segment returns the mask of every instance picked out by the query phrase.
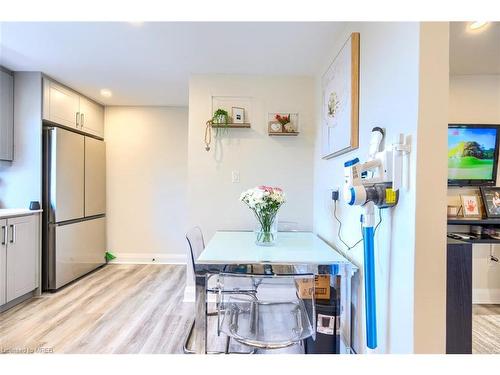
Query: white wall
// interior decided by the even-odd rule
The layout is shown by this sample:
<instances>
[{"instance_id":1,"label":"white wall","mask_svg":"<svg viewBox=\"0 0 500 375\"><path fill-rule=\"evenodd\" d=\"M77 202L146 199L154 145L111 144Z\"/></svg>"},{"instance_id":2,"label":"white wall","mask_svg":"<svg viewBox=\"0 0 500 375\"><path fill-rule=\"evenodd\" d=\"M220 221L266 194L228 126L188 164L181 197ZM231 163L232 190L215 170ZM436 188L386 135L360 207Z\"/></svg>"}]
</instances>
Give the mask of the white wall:
<instances>
[{"instance_id":1,"label":"white wall","mask_svg":"<svg viewBox=\"0 0 500 375\"><path fill-rule=\"evenodd\" d=\"M383 221L376 234L376 275L377 311L379 344L378 353L444 352L444 272L445 232L446 216L442 217L441 229L436 227L436 234L443 236L436 245L436 265L441 273L436 276L437 283L435 287L440 296L433 296L429 301L438 300L437 305L430 311L438 313L429 322L430 326L438 326L437 332L426 331L428 341L437 343L424 349L418 344L414 333L416 306L420 301L414 301L414 294L420 281L415 278L416 241L415 234L416 227L417 161L417 136L420 143L422 136L429 136L428 129L419 134L420 118L419 107L421 99L420 85L429 83L420 81L420 68L421 32L419 23L356 23L348 25L340 34L332 36L333 41L330 55L317 78L316 93L321 98L321 76L351 32L360 31L360 104L359 123L360 145L358 150L329 160L322 160L320 136L321 117L318 115L315 160L314 230L340 250L345 248L337 237L338 225L333 218L333 208L329 191L343 185L343 162L358 156L362 160L366 159L371 129L375 126L385 127L388 139L385 144L390 144L398 133L412 134L413 142L410 163L410 190L401 192L399 204L395 209L382 211ZM345 254L361 267L359 289L353 291L357 313L354 346L358 352L365 352L363 283L362 279L363 249L361 244ZM347 207L339 201L338 214L343 223L342 234L348 244L353 244L361 237L359 221L360 209ZM436 196L419 197L419 205L431 205L433 198L445 200L446 190L445 174L440 168L435 173L442 173L442 192L437 189ZM445 151L446 133L435 138ZM317 114L321 112L321 101L317 100ZM418 178L423 178L424 171L419 170ZM448 85L446 72L445 90Z\"/></svg>"},{"instance_id":2,"label":"white wall","mask_svg":"<svg viewBox=\"0 0 500 375\"><path fill-rule=\"evenodd\" d=\"M238 200L242 191L263 184L283 187L289 201L280 209L279 219L298 222L303 229L312 229L312 217L314 118L314 79L303 77L242 76L217 75L196 75L191 77L189 91L189 182L188 186L189 220L190 225L200 225L208 242L217 229L254 229L255 223L251 211ZM213 141L211 151L206 153L204 141L205 123L211 116L211 96L241 96L250 97L250 107L251 129L228 129L227 134ZM299 112L300 134L295 137L268 137L268 112ZM231 177L232 171L238 171L240 175L240 183L232 183Z\"/></svg>"},{"instance_id":3,"label":"white wall","mask_svg":"<svg viewBox=\"0 0 500 375\"><path fill-rule=\"evenodd\" d=\"M190 78L189 95L189 133L188 182L189 226L199 225L203 230L206 243L218 229L255 229L255 220L250 210L239 201L241 192L252 187L265 184L284 188L288 201L280 210L278 220L298 222L301 229L312 230L314 119L314 81L311 77L206 75L195 75ZM252 129L232 129L219 138L213 139L211 152L205 152L204 136L206 121L212 117L212 96L234 96L251 98L247 102ZM297 137L268 137L268 112L284 112L299 113L300 133ZM184 300L193 300L194 294L191 272L188 268L188 283ZM240 183L232 183L232 171L240 172Z\"/></svg>"},{"instance_id":4,"label":"white wall","mask_svg":"<svg viewBox=\"0 0 500 375\"><path fill-rule=\"evenodd\" d=\"M42 102L42 78L40 72L14 72L14 158L13 162L0 161L0 208L28 208L30 201L41 201L42 177Z\"/></svg>"},{"instance_id":5,"label":"white wall","mask_svg":"<svg viewBox=\"0 0 500 375\"><path fill-rule=\"evenodd\" d=\"M500 124L500 75L452 75L450 81L449 123L457 123ZM490 245L486 244L474 245L473 256L473 303L500 303L500 264L490 261ZM480 194L478 189L450 188L448 192L448 204L453 205L460 205L459 194L475 193ZM500 245L491 245L494 253L498 256L500 255ZM467 231L468 227L454 227L449 230L460 231ZM500 186L500 168L497 174L497 186Z\"/></svg>"},{"instance_id":6,"label":"white wall","mask_svg":"<svg viewBox=\"0 0 500 375\"><path fill-rule=\"evenodd\" d=\"M181 107L105 107L105 132L107 168L107 205L108 249L118 256L118 261L147 262L155 258L157 262L185 262L186 202L187 178L187 153L188 115L187 108Z\"/></svg>"}]
</instances>

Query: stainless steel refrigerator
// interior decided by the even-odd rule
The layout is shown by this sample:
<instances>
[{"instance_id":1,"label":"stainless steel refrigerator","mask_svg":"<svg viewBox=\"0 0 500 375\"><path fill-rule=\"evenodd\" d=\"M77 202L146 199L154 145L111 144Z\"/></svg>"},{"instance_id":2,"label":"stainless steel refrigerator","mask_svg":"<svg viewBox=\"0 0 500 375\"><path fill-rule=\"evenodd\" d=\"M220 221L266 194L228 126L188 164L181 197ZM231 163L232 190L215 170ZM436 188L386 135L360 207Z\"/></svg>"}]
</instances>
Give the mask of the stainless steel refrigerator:
<instances>
[{"instance_id":1,"label":"stainless steel refrigerator","mask_svg":"<svg viewBox=\"0 0 500 375\"><path fill-rule=\"evenodd\" d=\"M53 126L44 126L43 131L43 237L43 285L45 290L55 290L99 267L105 263L106 240L105 155L105 141Z\"/></svg>"}]
</instances>

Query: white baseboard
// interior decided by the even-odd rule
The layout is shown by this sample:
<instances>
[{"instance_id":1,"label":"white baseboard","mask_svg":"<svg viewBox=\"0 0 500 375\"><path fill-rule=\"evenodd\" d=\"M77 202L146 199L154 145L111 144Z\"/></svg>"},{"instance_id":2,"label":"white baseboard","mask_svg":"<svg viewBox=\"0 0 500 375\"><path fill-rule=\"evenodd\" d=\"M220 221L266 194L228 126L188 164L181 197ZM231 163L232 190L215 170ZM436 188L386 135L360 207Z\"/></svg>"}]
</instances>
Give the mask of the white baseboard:
<instances>
[{"instance_id":1,"label":"white baseboard","mask_svg":"<svg viewBox=\"0 0 500 375\"><path fill-rule=\"evenodd\" d=\"M186 264L186 254L175 254L153 253L112 253L117 257L109 263L120 264Z\"/></svg>"},{"instance_id":2,"label":"white baseboard","mask_svg":"<svg viewBox=\"0 0 500 375\"><path fill-rule=\"evenodd\" d=\"M195 301L195 287L194 285L190 285L185 287L183 302L189 302L194 303Z\"/></svg>"},{"instance_id":3,"label":"white baseboard","mask_svg":"<svg viewBox=\"0 0 500 375\"><path fill-rule=\"evenodd\" d=\"M473 289L473 304L500 304L500 289Z\"/></svg>"}]
</instances>

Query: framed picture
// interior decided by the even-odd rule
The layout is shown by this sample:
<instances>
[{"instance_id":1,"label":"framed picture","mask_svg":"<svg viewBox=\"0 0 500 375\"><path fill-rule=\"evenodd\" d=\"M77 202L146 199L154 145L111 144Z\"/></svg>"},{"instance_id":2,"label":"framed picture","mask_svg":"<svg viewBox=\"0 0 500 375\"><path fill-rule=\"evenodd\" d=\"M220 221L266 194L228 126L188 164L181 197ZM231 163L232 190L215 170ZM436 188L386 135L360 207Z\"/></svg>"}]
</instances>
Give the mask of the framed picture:
<instances>
[{"instance_id":1,"label":"framed picture","mask_svg":"<svg viewBox=\"0 0 500 375\"><path fill-rule=\"evenodd\" d=\"M349 152L358 148L359 140L359 59L360 33L352 33L349 38L342 47L322 78L322 123L321 127L322 147L322 158L327 159Z\"/></svg>"},{"instance_id":2,"label":"framed picture","mask_svg":"<svg viewBox=\"0 0 500 375\"><path fill-rule=\"evenodd\" d=\"M480 208L480 206L477 195L461 195L462 208L464 218L465 217L481 217Z\"/></svg>"},{"instance_id":3,"label":"framed picture","mask_svg":"<svg viewBox=\"0 0 500 375\"><path fill-rule=\"evenodd\" d=\"M243 124L245 121L245 112L244 108L236 107L232 107L232 122L236 124Z\"/></svg>"},{"instance_id":4,"label":"framed picture","mask_svg":"<svg viewBox=\"0 0 500 375\"><path fill-rule=\"evenodd\" d=\"M270 121L269 124L268 132L271 133L282 133L282 125L277 121Z\"/></svg>"},{"instance_id":5,"label":"framed picture","mask_svg":"<svg viewBox=\"0 0 500 375\"><path fill-rule=\"evenodd\" d=\"M500 218L500 187L481 187L480 189L485 209L486 215L489 218Z\"/></svg>"}]
</instances>

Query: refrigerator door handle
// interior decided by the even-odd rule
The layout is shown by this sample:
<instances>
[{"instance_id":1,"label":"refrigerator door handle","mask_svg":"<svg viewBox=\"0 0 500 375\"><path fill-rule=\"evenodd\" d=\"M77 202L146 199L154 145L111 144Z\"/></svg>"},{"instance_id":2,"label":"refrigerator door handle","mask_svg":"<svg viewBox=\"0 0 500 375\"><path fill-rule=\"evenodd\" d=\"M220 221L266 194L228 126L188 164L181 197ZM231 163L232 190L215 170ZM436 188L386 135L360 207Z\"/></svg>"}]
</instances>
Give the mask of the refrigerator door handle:
<instances>
[{"instance_id":1,"label":"refrigerator door handle","mask_svg":"<svg viewBox=\"0 0 500 375\"><path fill-rule=\"evenodd\" d=\"M2 226L2 243L0 244L5 245L7 244L7 235L8 231L7 226Z\"/></svg>"},{"instance_id":2,"label":"refrigerator door handle","mask_svg":"<svg viewBox=\"0 0 500 375\"><path fill-rule=\"evenodd\" d=\"M16 239L16 225L12 224L10 226L11 230L11 234L10 243L15 243Z\"/></svg>"}]
</instances>

